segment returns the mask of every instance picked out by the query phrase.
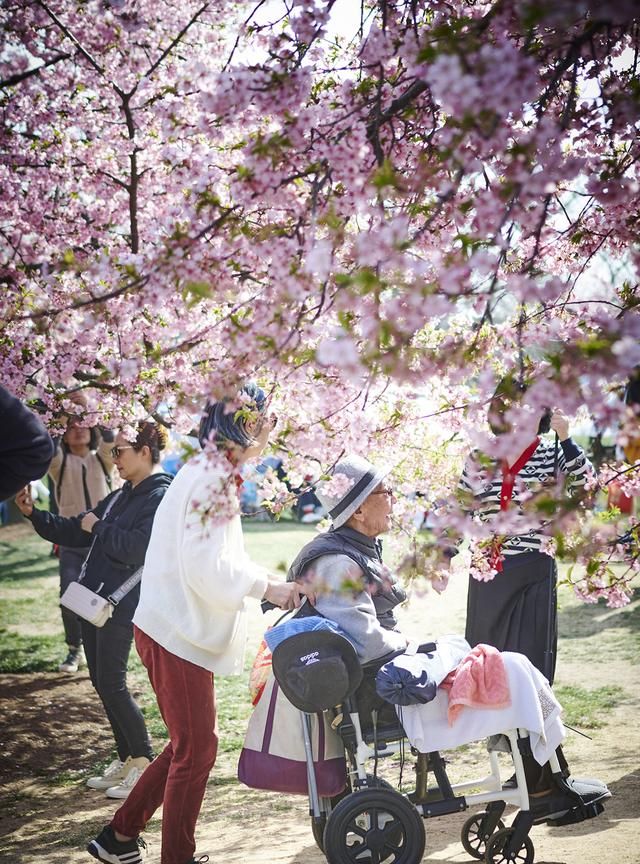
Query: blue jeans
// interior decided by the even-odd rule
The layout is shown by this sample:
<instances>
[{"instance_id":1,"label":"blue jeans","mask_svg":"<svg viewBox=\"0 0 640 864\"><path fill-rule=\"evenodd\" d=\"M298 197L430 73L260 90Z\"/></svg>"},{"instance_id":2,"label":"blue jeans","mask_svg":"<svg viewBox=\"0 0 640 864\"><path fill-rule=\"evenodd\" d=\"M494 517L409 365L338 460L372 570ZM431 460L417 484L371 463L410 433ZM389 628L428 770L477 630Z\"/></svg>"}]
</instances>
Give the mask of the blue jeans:
<instances>
[{"instance_id":1,"label":"blue jeans","mask_svg":"<svg viewBox=\"0 0 640 864\"><path fill-rule=\"evenodd\" d=\"M127 667L133 636L133 625L129 622L122 622L111 618L101 629L82 619L82 632L86 659L91 681L101 700L113 732L119 759L124 762L128 756L153 758L153 753L142 713L127 687Z\"/></svg>"}]
</instances>

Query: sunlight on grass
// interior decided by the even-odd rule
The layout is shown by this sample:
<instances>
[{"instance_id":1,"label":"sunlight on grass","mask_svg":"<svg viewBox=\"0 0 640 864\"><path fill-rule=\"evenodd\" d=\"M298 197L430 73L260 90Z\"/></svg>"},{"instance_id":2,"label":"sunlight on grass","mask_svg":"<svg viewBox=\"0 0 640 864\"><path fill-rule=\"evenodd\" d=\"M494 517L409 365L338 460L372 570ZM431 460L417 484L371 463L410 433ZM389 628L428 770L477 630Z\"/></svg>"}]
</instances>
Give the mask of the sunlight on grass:
<instances>
[{"instance_id":1,"label":"sunlight on grass","mask_svg":"<svg viewBox=\"0 0 640 864\"><path fill-rule=\"evenodd\" d=\"M591 690L578 686L556 685L553 690L564 710L563 719L566 724L580 728L592 729L601 728L609 721L608 713L627 697L624 689L616 685L607 686Z\"/></svg>"},{"instance_id":2,"label":"sunlight on grass","mask_svg":"<svg viewBox=\"0 0 640 864\"><path fill-rule=\"evenodd\" d=\"M50 544L40 539L25 525L4 534L0 530L0 673L27 673L56 671L64 646L58 603L57 559L50 557ZM560 588L561 655L581 658L594 650L589 637L596 635L603 649L615 650L618 657L637 661L640 657L640 597L637 592L631 604L623 610L609 610L603 605L588 606L579 602L567 587ZM303 545L315 535L316 527L285 520L279 523L265 522L244 523L245 545L250 556L273 572L286 570ZM242 745L248 719L252 711L248 690L248 670L254 656L249 650L245 670L241 676L216 676L216 690L220 731L220 752L233 759ZM556 686L556 692L565 709L567 724L590 729L606 724L608 713L625 698L625 690L614 685L591 690L576 686ZM157 753L165 745L166 731L145 671L136 653L131 651L129 685L141 704Z\"/></svg>"}]
</instances>

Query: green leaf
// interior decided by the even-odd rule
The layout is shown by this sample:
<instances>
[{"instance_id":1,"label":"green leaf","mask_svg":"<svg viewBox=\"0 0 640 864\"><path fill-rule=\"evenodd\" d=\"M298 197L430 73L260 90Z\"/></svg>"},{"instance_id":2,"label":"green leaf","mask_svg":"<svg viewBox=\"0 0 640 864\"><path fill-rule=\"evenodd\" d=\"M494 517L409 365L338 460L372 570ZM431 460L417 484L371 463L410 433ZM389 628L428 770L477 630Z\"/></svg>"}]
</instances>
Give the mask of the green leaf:
<instances>
[{"instance_id":1,"label":"green leaf","mask_svg":"<svg viewBox=\"0 0 640 864\"><path fill-rule=\"evenodd\" d=\"M202 281L190 281L185 284L182 292L182 296L190 309L199 302L205 299L210 299L212 295L212 290L209 283Z\"/></svg>"},{"instance_id":2,"label":"green leaf","mask_svg":"<svg viewBox=\"0 0 640 864\"><path fill-rule=\"evenodd\" d=\"M395 189L399 188L399 177L394 169L393 165L389 159L385 159L383 163L373 173L371 180L372 184L376 189L381 190L387 187L391 187Z\"/></svg>"}]
</instances>

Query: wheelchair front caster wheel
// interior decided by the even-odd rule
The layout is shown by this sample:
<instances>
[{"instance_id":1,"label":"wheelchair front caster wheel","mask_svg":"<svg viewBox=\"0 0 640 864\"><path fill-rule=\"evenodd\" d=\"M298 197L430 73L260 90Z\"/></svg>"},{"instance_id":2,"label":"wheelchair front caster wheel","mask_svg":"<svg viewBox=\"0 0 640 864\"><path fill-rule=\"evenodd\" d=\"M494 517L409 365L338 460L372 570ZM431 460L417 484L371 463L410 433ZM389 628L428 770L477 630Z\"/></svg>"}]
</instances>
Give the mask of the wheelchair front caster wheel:
<instances>
[{"instance_id":1,"label":"wheelchair front caster wheel","mask_svg":"<svg viewBox=\"0 0 640 864\"><path fill-rule=\"evenodd\" d=\"M493 834L487 843L486 847L485 858L486 864L533 864L534 858L534 846L529 836L525 836L521 846L514 851L509 851L509 843L514 833L514 828L504 828Z\"/></svg>"},{"instance_id":2,"label":"wheelchair front caster wheel","mask_svg":"<svg viewBox=\"0 0 640 864\"><path fill-rule=\"evenodd\" d=\"M365 861L369 864L415 864L421 860L425 849L425 832L422 818L410 802L399 793L383 789L368 789L352 793L339 802L328 818L324 834L324 851L329 864L342 864L346 861Z\"/></svg>"},{"instance_id":3,"label":"wheelchair front caster wheel","mask_svg":"<svg viewBox=\"0 0 640 864\"><path fill-rule=\"evenodd\" d=\"M473 857L479 860L485 859L485 855L487 843L494 832L488 832L482 827L487 815L486 810L472 816L465 822L461 830L461 838L462 844L466 852ZM496 832L501 829L505 828L504 822L499 820L495 829Z\"/></svg>"}]
</instances>

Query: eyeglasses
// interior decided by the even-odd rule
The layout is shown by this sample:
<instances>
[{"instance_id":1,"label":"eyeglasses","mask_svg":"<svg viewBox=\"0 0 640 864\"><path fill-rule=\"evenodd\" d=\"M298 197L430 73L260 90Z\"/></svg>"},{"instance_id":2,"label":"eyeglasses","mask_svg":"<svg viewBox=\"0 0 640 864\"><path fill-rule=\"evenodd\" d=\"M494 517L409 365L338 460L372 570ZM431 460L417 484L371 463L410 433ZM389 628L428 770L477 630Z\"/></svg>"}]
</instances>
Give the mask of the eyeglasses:
<instances>
[{"instance_id":1,"label":"eyeglasses","mask_svg":"<svg viewBox=\"0 0 640 864\"><path fill-rule=\"evenodd\" d=\"M118 459L123 451L129 449L134 449L133 445L121 445L112 447L110 452L113 459Z\"/></svg>"},{"instance_id":2,"label":"eyeglasses","mask_svg":"<svg viewBox=\"0 0 640 864\"><path fill-rule=\"evenodd\" d=\"M394 491L388 488L384 487L383 488L375 490L371 493L369 494L374 495L383 494L387 496L388 497L394 497Z\"/></svg>"}]
</instances>

